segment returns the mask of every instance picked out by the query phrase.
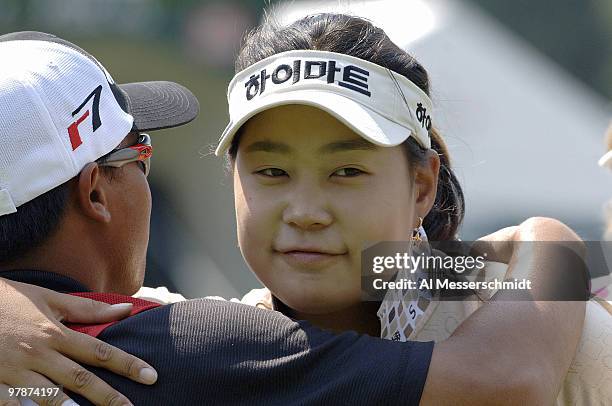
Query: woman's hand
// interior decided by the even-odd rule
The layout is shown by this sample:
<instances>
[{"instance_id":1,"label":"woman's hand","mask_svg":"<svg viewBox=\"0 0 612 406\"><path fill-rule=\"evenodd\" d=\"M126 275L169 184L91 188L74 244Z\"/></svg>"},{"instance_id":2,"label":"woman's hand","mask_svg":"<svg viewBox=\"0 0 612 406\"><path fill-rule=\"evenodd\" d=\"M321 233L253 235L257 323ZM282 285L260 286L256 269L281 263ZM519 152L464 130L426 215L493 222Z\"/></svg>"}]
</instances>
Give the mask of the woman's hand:
<instances>
[{"instance_id":1,"label":"woman's hand","mask_svg":"<svg viewBox=\"0 0 612 406\"><path fill-rule=\"evenodd\" d=\"M435 345L421 404L452 405L488 404L492 402L511 405L528 404L553 404L573 358L581 335L586 301L542 301L530 300L512 291L500 291L462 323L448 339ZM575 280L585 281L584 268L566 267L559 253L568 253L564 249L558 251L559 247L570 249L579 258L583 258L585 252L583 243L573 231L558 221L546 218L532 218L515 227L504 229L481 239L483 246L476 249L493 254L486 259L509 263L508 275L521 275L532 281L531 298L550 297L550 284L566 277ZM528 244L535 241L545 244Z\"/></svg>"},{"instance_id":2,"label":"woman's hand","mask_svg":"<svg viewBox=\"0 0 612 406\"><path fill-rule=\"evenodd\" d=\"M0 278L0 383L12 387L48 387L58 385L83 396L97 405L122 405L131 404L128 399L90 372L81 367L77 362L109 370L143 384L153 384L157 379L157 373L152 367L139 359L90 336L72 331L63 325L62 321L77 323L104 323L121 319L129 315L132 304L112 305L59 293L32 285L9 281ZM41 405L70 405L71 400L61 391L55 398L31 397ZM6 400L6 396L0 396L0 404ZM6 395L6 388L0 395Z\"/></svg>"},{"instance_id":3,"label":"woman's hand","mask_svg":"<svg viewBox=\"0 0 612 406\"><path fill-rule=\"evenodd\" d=\"M586 246L572 230L556 220L543 218L532 218L517 226L504 228L477 240L472 247L472 255L484 255L487 260L508 264L508 268L504 279L526 279L539 288L529 291L516 292L508 291L503 293L507 300L560 301L587 301L590 293L590 284L586 267Z\"/></svg>"}]
</instances>

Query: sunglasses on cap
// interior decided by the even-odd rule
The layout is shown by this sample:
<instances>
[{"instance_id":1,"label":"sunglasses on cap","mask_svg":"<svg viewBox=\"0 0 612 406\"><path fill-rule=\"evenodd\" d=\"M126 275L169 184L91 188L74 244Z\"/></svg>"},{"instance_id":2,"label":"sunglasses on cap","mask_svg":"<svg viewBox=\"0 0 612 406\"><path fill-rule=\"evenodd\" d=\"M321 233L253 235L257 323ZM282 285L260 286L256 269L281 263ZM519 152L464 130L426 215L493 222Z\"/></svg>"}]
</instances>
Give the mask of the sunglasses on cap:
<instances>
[{"instance_id":1,"label":"sunglasses on cap","mask_svg":"<svg viewBox=\"0 0 612 406\"><path fill-rule=\"evenodd\" d=\"M136 144L128 147L114 150L98 160L97 163L101 166L113 167L118 168L132 162L137 162L147 177L150 171L150 161L153 151L151 143L151 139L148 134L142 133L139 137Z\"/></svg>"}]
</instances>

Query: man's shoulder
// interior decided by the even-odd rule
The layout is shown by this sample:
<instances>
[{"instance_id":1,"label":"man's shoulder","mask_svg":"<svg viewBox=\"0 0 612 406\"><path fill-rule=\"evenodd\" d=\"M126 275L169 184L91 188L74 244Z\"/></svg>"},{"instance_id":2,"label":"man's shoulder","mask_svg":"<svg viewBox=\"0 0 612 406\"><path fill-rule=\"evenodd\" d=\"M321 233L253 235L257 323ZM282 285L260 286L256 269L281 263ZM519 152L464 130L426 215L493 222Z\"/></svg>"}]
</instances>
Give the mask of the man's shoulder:
<instances>
[{"instance_id":1,"label":"man's shoulder","mask_svg":"<svg viewBox=\"0 0 612 406\"><path fill-rule=\"evenodd\" d=\"M156 307L127 318L106 329L99 337L105 341L126 342L141 338L143 346L157 346L181 342L184 349L201 344L203 339L207 342L215 342L216 347L224 347L223 343L232 340L234 344L246 343L262 345L286 339L290 337L294 340L298 339L299 332L310 331L318 332L318 330L292 320L278 312L260 309L240 303L203 298L184 301Z\"/></svg>"},{"instance_id":2,"label":"man's shoulder","mask_svg":"<svg viewBox=\"0 0 612 406\"><path fill-rule=\"evenodd\" d=\"M103 371L95 371L113 386L118 387L137 404L173 404L184 403L239 404L245 401L281 404L327 403L335 403L350 400L357 404L375 404L398 398L399 394L405 399L418 399L423 387L431 354L431 346L426 343L396 343L349 332L336 335L316 328L305 322L292 320L278 312L257 308L239 303L207 299L197 299L154 308L128 318L106 329L99 338L147 361L157 369L159 376L158 383L152 387L142 387Z\"/></svg>"}]
</instances>

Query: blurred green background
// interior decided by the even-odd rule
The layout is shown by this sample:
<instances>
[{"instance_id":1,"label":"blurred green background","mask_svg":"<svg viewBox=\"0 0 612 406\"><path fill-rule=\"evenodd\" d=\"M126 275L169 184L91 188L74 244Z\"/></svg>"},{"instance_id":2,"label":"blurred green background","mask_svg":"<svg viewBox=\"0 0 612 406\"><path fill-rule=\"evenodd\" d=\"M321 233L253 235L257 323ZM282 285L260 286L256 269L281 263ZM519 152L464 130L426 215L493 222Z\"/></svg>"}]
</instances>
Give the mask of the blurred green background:
<instances>
[{"instance_id":1,"label":"blurred green background","mask_svg":"<svg viewBox=\"0 0 612 406\"><path fill-rule=\"evenodd\" d=\"M118 83L152 80L176 81L190 88L200 99L201 117L187 127L154 133L155 156L151 178L154 206L146 285L152 286L165 285L190 297L215 294L238 297L258 284L241 259L235 240L231 180L225 172L222 159L212 156L211 151L227 121L226 87L233 74L233 61L244 34L261 20L265 7L271 8L279 1L241 0L228 1L170 0L0 0L0 32L35 30L50 32L76 43L98 58ZM472 0L469 4L487 13L501 25L512 31L606 99L612 99L612 0Z\"/></svg>"}]
</instances>

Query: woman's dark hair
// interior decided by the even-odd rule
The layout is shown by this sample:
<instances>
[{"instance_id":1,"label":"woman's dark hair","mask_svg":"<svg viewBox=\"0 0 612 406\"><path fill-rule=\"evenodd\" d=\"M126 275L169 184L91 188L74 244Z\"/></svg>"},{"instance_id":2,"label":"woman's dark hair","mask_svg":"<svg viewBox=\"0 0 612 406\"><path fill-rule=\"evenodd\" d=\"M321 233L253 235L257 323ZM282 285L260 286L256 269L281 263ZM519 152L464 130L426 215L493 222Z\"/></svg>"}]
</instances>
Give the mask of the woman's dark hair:
<instances>
[{"instance_id":1,"label":"woman's dark hair","mask_svg":"<svg viewBox=\"0 0 612 406\"><path fill-rule=\"evenodd\" d=\"M345 54L365 60L386 68L406 77L429 95L429 78L426 70L418 61L391 41L384 31L365 19L342 14L318 14L303 18L288 26L281 26L270 20L251 32L246 38L236 61L235 68L238 72L266 58L279 53L294 50L318 50ZM431 148L437 152L441 162L436 200L432 209L423 221L423 225L432 241L454 240L464 216L464 199L461 187L451 168L449 155L445 144L437 130L433 126L429 133L431 140ZM412 165L424 164L427 152L410 136L404 144ZM231 160L235 160L240 135L236 134L228 153Z\"/></svg>"}]
</instances>

